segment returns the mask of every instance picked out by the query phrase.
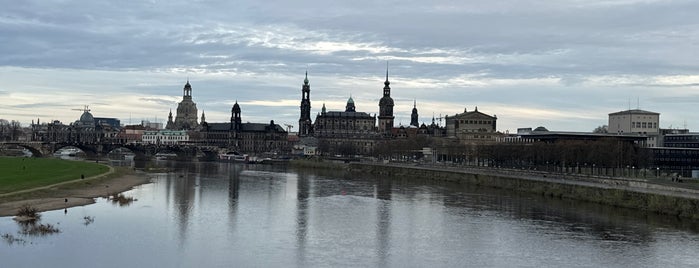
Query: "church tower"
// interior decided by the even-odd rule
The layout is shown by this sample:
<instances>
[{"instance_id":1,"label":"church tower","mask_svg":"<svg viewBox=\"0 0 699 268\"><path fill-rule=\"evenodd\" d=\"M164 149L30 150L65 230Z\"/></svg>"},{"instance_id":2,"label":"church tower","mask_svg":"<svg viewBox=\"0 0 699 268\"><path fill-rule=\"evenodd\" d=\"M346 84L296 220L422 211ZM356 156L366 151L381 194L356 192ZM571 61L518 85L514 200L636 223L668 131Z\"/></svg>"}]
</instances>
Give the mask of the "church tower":
<instances>
[{"instance_id":1,"label":"church tower","mask_svg":"<svg viewBox=\"0 0 699 268\"><path fill-rule=\"evenodd\" d=\"M346 109L345 112L356 112L355 102L354 101L352 97L350 96L348 100L346 105Z\"/></svg>"},{"instance_id":2,"label":"church tower","mask_svg":"<svg viewBox=\"0 0 699 268\"><path fill-rule=\"evenodd\" d=\"M175 128L172 113L172 111L171 108L168 116L168 120L166 125L166 129L173 129Z\"/></svg>"},{"instance_id":3,"label":"church tower","mask_svg":"<svg viewBox=\"0 0 699 268\"><path fill-rule=\"evenodd\" d=\"M241 109L240 107L236 99L236 101L231 111L232 117L231 115L230 133L231 133L229 145L233 147L239 148L242 129Z\"/></svg>"},{"instance_id":4,"label":"church tower","mask_svg":"<svg viewBox=\"0 0 699 268\"><path fill-rule=\"evenodd\" d=\"M411 120L410 125L412 126L419 127L418 118L418 111L416 107L416 102L414 99L414 107L412 110L411 116Z\"/></svg>"},{"instance_id":5,"label":"church tower","mask_svg":"<svg viewBox=\"0 0 699 268\"><path fill-rule=\"evenodd\" d=\"M310 93L310 88L309 81L307 75L307 70L306 74L302 88L302 98L300 108L299 131L298 136L308 136L312 134L312 124L310 114L311 110Z\"/></svg>"},{"instance_id":6,"label":"church tower","mask_svg":"<svg viewBox=\"0 0 699 268\"><path fill-rule=\"evenodd\" d=\"M243 129L242 128L241 109L239 105L236 101L233 107L232 106L231 129L235 132L239 132Z\"/></svg>"},{"instance_id":7,"label":"church tower","mask_svg":"<svg viewBox=\"0 0 699 268\"><path fill-rule=\"evenodd\" d=\"M393 112L394 102L390 95L390 83L388 79L388 65L387 63L386 75L386 79L384 83L383 93L383 97L380 99L379 106L380 109L378 118L379 126L379 131L385 135L390 135L393 128L394 123L394 119Z\"/></svg>"},{"instance_id":8,"label":"church tower","mask_svg":"<svg viewBox=\"0 0 699 268\"><path fill-rule=\"evenodd\" d=\"M188 80L183 89L183 100L178 104L176 117L175 118L174 123L170 129L183 130L192 130L196 129L199 125L197 116L198 112L196 105L192 99L192 88Z\"/></svg>"}]
</instances>

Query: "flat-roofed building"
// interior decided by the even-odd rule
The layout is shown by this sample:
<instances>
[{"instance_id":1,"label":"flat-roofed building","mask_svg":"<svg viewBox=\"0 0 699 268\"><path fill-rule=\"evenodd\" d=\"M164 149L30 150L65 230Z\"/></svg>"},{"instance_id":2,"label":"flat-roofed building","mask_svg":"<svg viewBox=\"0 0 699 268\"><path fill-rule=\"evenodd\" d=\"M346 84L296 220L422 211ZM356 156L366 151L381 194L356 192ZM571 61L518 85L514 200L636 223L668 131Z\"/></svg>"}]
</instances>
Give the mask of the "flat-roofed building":
<instances>
[{"instance_id":1,"label":"flat-roofed building","mask_svg":"<svg viewBox=\"0 0 699 268\"><path fill-rule=\"evenodd\" d=\"M660 115L659 113L636 109L629 110L612 113L609 114L608 129L608 133L623 134L630 134L634 133L639 134L646 135L648 138L646 143L648 147L655 147L659 146L659 119Z\"/></svg>"}]
</instances>

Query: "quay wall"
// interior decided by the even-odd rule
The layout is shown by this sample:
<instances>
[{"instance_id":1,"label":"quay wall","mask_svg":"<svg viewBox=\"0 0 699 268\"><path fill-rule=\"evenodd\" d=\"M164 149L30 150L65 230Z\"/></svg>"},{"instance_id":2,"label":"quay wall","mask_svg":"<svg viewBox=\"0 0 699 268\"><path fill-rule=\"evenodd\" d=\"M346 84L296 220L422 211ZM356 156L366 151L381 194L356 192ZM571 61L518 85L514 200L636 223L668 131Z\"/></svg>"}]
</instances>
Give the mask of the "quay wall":
<instances>
[{"instance_id":1,"label":"quay wall","mask_svg":"<svg viewBox=\"0 0 699 268\"><path fill-rule=\"evenodd\" d=\"M641 179L614 178L545 173L531 173L508 170L458 168L362 163L352 163L345 166L349 171L398 178L450 181L461 183L526 192L554 197L581 200L669 215L699 220L699 191L692 189L682 188L650 183Z\"/></svg>"}]
</instances>

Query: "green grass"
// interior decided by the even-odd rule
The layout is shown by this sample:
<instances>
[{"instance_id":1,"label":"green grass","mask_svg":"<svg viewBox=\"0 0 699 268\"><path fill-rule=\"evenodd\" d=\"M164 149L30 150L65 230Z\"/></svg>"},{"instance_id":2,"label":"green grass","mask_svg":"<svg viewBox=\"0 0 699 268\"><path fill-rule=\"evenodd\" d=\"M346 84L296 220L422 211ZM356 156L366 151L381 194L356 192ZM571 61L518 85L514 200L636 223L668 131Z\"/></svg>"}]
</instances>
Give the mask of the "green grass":
<instances>
[{"instance_id":1,"label":"green grass","mask_svg":"<svg viewBox=\"0 0 699 268\"><path fill-rule=\"evenodd\" d=\"M80 179L82 174L86 178L110 171L108 167L100 164L78 161L73 161L51 158L34 158L12 157L0 157L0 194L39 187L72 180Z\"/></svg>"}]
</instances>

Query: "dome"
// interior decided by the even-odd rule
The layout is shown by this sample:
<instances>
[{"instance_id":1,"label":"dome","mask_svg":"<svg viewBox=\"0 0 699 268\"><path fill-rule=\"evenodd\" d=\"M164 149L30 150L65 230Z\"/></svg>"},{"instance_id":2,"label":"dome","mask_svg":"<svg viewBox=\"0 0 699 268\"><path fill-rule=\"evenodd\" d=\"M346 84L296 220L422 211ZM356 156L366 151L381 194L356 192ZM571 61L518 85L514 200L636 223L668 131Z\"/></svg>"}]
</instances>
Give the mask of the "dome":
<instances>
[{"instance_id":1,"label":"dome","mask_svg":"<svg viewBox=\"0 0 699 268\"><path fill-rule=\"evenodd\" d=\"M237 100L236 102L232 108L232 112L235 112L240 113L241 109L238 103L237 104Z\"/></svg>"},{"instance_id":2,"label":"dome","mask_svg":"<svg viewBox=\"0 0 699 268\"><path fill-rule=\"evenodd\" d=\"M388 105L389 106L393 106L394 104L394 102L392 98L388 97L382 97L380 100L379 105L382 106Z\"/></svg>"},{"instance_id":3,"label":"dome","mask_svg":"<svg viewBox=\"0 0 699 268\"><path fill-rule=\"evenodd\" d=\"M354 101L352 97L349 97L348 101L347 102L349 105L350 103L354 104Z\"/></svg>"},{"instance_id":4,"label":"dome","mask_svg":"<svg viewBox=\"0 0 699 268\"><path fill-rule=\"evenodd\" d=\"M94 122L94 118L90 112L86 111L81 115L80 120L80 122L84 123L88 123L93 124Z\"/></svg>"},{"instance_id":5,"label":"dome","mask_svg":"<svg viewBox=\"0 0 699 268\"><path fill-rule=\"evenodd\" d=\"M536 128L532 131L543 132L548 132L549 130L542 126L540 126Z\"/></svg>"}]
</instances>

